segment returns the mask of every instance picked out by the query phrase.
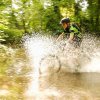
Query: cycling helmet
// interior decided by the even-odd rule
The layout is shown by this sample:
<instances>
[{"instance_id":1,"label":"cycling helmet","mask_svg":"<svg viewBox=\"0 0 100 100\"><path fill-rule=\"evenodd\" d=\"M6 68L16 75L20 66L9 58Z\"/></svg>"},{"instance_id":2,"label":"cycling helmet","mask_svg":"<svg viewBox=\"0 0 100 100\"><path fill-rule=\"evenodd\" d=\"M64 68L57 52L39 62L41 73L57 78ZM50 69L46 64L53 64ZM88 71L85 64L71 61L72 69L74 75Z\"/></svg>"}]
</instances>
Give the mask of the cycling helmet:
<instances>
[{"instance_id":1,"label":"cycling helmet","mask_svg":"<svg viewBox=\"0 0 100 100\"><path fill-rule=\"evenodd\" d=\"M68 18L63 18L62 20L61 18L60 24L67 23L71 22L70 21L70 19Z\"/></svg>"}]
</instances>

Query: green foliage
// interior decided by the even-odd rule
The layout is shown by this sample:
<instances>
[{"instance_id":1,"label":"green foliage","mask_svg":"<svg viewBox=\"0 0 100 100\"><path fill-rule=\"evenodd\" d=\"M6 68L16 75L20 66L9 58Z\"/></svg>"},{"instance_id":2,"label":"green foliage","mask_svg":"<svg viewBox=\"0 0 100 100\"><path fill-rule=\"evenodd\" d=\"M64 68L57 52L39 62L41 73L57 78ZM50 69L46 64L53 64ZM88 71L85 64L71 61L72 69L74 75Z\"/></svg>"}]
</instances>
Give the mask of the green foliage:
<instances>
[{"instance_id":1,"label":"green foliage","mask_svg":"<svg viewBox=\"0 0 100 100\"><path fill-rule=\"evenodd\" d=\"M100 31L100 0L96 0L92 1L88 0L89 5L88 8L88 12L89 18L88 19L89 23L93 23L89 25L91 26L89 27L91 31Z\"/></svg>"},{"instance_id":2,"label":"green foliage","mask_svg":"<svg viewBox=\"0 0 100 100\"><path fill-rule=\"evenodd\" d=\"M42 1L36 0L1 0L0 2L0 37L1 41L7 40L7 42L19 41L24 33L31 34L33 33L31 32L37 32L41 31L53 34L59 33L57 32L61 30L61 26L59 26L59 22L61 18L66 17L70 17L71 21L73 22L77 22L81 24L81 26L85 28L85 30L93 31L98 32L100 31L100 0L96 0L92 1L91 0L87 0L88 6L86 10L84 11L83 12L82 8L84 5L82 7L83 0L81 0L77 2L74 1L76 0L40 0ZM1 36L2 33L3 36Z\"/></svg>"},{"instance_id":3,"label":"green foliage","mask_svg":"<svg viewBox=\"0 0 100 100\"><path fill-rule=\"evenodd\" d=\"M52 7L54 6L50 7L46 9L44 17L46 20L45 19L46 29L48 29L50 31L54 32L58 30L59 28L59 24L61 17L58 7L59 6L56 6ZM57 9L57 11L54 10ZM55 9L55 7L56 7L56 8Z\"/></svg>"},{"instance_id":4,"label":"green foliage","mask_svg":"<svg viewBox=\"0 0 100 100\"><path fill-rule=\"evenodd\" d=\"M19 41L23 35L23 30L14 29L10 29L9 31L9 29L5 29L4 32L7 36L8 35L9 36L5 39L9 42L13 42L11 43L16 42L21 42Z\"/></svg>"},{"instance_id":5,"label":"green foliage","mask_svg":"<svg viewBox=\"0 0 100 100\"><path fill-rule=\"evenodd\" d=\"M3 31L0 31L0 43L5 42L3 41L7 41L4 39L8 36L4 34Z\"/></svg>"},{"instance_id":6,"label":"green foliage","mask_svg":"<svg viewBox=\"0 0 100 100\"><path fill-rule=\"evenodd\" d=\"M0 32L1 32L0 36L1 38L1 42L5 41L6 43L9 42L13 43L14 41L19 42L21 41L19 41L23 35L23 30L13 29L11 29L0 27Z\"/></svg>"}]
</instances>

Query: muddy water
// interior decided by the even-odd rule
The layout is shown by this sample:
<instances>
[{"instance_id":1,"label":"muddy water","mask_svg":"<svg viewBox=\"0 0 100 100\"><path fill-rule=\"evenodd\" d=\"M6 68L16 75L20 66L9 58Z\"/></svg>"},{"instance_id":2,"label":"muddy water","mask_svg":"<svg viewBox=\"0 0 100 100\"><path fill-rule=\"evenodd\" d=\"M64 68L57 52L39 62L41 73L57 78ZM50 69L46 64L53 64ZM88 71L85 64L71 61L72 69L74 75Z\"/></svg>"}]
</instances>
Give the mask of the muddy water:
<instances>
[{"instance_id":1,"label":"muddy water","mask_svg":"<svg viewBox=\"0 0 100 100\"><path fill-rule=\"evenodd\" d=\"M27 75L30 71L30 64L29 66L28 61L26 57L23 49L19 49L19 48L14 49L11 47L9 48L5 46L4 45L1 49L0 47L0 100L24 100L24 92L27 87L27 86L29 79Z\"/></svg>"},{"instance_id":2,"label":"muddy water","mask_svg":"<svg viewBox=\"0 0 100 100\"><path fill-rule=\"evenodd\" d=\"M30 66L28 59L27 61L25 57L25 52L19 48L16 52L15 56L11 58L10 56L6 56L0 60L0 69L1 67L0 74L0 100L100 100L100 73L69 73L63 70L57 73L50 74L45 76L41 74L40 73L39 80L39 88L38 93L34 95L34 93L33 92L32 97L24 95L30 85L31 76L28 75L33 71L30 68L31 64ZM13 60L14 58L14 62Z\"/></svg>"},{"instance_id":3,"label":"muddy water","mask_svg":"<svg viewBox=\"0 0 100 100\"><path fill-rule=\"evenodd\" d=\"M31 68L34 69L30 72L32 72L28 86L28 89L26 89L25 100L100 100L100 47L99 49L100 43L99 45L100 42L94 41L94 38L85 39L82 43L82 47L78 50L77 49L75 53L75 50L68 45L66 45L66 48L62 50L62 43L60 48L59 43L58 44L54 44L55 41L49 38L39 36L41 37L36 37L28 38L25 43L25 45L27 57L31 58L30 59ZM57 72L58 66L61 65L61 70ZM40 72L42 73L39 73L39 67L41 71ZM78 72L76 73L77 70L75 69L78 69ZM64 43L66 42L65 40Z\"/></svg>"},{"instance_id":4,"label":"muddy water","mask_svg":"<svg viewBox=\"0 0 100 100\"><path fill-rule=\"evenodd\" d=\"M61 72L58 74L54 74L50 76L46 76L42 77L41 75L40 80L40 91L41 91L38 95L38 96L37 100L100 100L100 74L98 73L71 73Z\"/></svg>"}]
</instances>

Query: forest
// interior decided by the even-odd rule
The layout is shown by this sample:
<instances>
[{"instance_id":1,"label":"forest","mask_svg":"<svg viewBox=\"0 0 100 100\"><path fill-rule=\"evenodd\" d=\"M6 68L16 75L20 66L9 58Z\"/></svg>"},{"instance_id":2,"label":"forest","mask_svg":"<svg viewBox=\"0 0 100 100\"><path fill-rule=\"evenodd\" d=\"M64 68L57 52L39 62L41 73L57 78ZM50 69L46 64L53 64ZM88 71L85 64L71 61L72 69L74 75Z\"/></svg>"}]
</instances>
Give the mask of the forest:
<instances>
[{"instance_id":1,"label":"forest","mask_svg":"<svg viewBox=\"0 0 100 100\"><path fill-rule=\"evenodd\" d=\"M55 35L61 31L62 29L62 28L59 24L60 20L65 17L69 17L71 21L71 22L75 22L80 24L80 25L84 31L83 34L86 32L93 34L95 33L98 36L100 36L100 0L0 0L0 42L3 43L7 44L8 43L18 43L24 35L28 34L29 35L37 33L41 33L46 34Z\"/></svg>"}]
</instances>

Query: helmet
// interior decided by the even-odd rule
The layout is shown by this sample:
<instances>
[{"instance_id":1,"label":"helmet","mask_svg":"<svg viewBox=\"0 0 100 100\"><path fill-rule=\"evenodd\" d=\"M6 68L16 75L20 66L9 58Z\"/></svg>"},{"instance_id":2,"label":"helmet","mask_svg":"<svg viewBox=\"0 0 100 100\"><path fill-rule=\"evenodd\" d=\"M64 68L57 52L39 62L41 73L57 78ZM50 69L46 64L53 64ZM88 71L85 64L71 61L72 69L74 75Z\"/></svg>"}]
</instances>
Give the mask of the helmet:
<instances>
[{"instance_id":1,"label":"helmet","mask_svg":"<svg viewBox=\"0 0 100 100\"><path fill-rule=\"evenodd\" d=\"M68 18L63 18L60 22L60 24L65 23L69 23L70 21L70 19Z\"/></svg>"}]
</instances>

